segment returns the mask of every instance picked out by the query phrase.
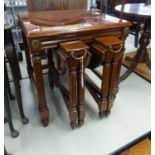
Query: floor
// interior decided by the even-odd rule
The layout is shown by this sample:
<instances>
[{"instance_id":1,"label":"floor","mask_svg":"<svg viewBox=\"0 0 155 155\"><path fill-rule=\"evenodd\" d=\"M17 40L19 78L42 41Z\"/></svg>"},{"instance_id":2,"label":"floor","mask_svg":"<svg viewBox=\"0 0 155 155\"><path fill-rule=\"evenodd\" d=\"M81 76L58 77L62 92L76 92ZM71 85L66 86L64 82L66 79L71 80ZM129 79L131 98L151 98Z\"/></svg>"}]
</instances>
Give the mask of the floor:
<instances>
[{"instance_id":1,"label":"floor","mask_svg":"<svg viewBox=\"0 0 155 155\"><path fill-rule=\"evenodd\" d=\"M30 121L28 125L22 125L19 115L17 106L15 106L15 101L11 101L12 112L14 125L19 132L20 133L19 137L15 139L11 138L9 131L8 124L5 124L4 137L5 135L5 144L8 152L14 155L84 155L107 155L151 130L151 106L150 91L151 85L146 81L140 77L133 73L130 77L120 84L120 90L117 96L113 107L110 115L106 118L100 120L98 116L98 110L97 106L95 102L87 90L86 91L86 98L85 102L86 108L86 116L85 123L83 127L72 130L69 125L69 120L68 113L63 100L60 93L58 89L51 90L49 87L47 76L45 73L44 78L46 89L46 94L48 106L50 113L50 119L49 126L45 128L42 127L39 121L36 92L34 86L31 81L27 78L27 74L25 68L25 64L24 62L20 64L22 72L22 76L26 79L21 80L21 86L24 110L26 115ZM131 35L127 41L126 47L126 51L133 51L133 39ZM93 78L96 83L100 85L100 81L94 74L87 70L87 73ZM64 83L67 84L67 75L63 79ZM126 69L122 67L122 73ZM12 88L14 92L13 84L11 83Z\"/></svg>"},{"instance_id":2,"label":"floor","mask_svg":"<svg viewBox=\"0 0 155 155\"><path fill-rule=\"evenodd\" d=\"M151 155L151 140L149 138L145 138L145 139L141 141L133 146L131 148L127 149L120 154L118 155Z\"/></svg>"}]
</instances>

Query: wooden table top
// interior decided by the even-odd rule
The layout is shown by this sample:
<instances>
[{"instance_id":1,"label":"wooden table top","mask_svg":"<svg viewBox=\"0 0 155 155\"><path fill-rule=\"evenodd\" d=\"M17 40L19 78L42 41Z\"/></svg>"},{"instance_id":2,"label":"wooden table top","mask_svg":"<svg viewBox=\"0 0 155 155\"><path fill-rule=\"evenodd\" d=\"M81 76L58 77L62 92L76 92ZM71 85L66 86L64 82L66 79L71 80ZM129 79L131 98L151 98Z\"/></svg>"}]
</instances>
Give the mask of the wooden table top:
<instances>
[{"instance_id":1,"label":"wooden table top","mask_svg":"<svg viewBox=\"0 0 155 155\"><path fill-rule=\"evenodd\" d=\"M148 17L151 16L151 5L147 5L144 3L129 3L131 4L126 4L124 5L124 9L123 13L131 15L140 16L144 17L144 16ZM116 11L121 12L121 9L122 5L117 5L115 8Z\"/></svg>"},{"instance_id":2,"label":"wooden table top","mask_svg":"<svg viewBox=\"0 0 155 155\"><path fill-rule=\"evenodd\" d=\"M56 11L58 10L54 11L56 10L48 11L41 11L35 12L37 11L31 12L29 12L29 19L32 24L46 26L58 26L72 24L82 21L83 19L87 14L87 10L81 9L76 9L72 10L62 10Z\"/></svg>"},{"instance_id":3,"label":"wooden table top","mask_svg":"<svg viewBox=\"0 0 155 155\"><path fill-rule=\"evenodd\" d=\"M103 14L95 14L93 15L89 13L85 14L81 20L73 24L64 25L56 26L47 26L35 25L30 22L28 14L24 13L20 13L19 15L18 13L18 18L24 32L28 39L29 38L46 37L51 36L53 37L58 35L73 34L81 33L86 32L92 32L92 31L108 29L113 28L130 27L131 25L131 23L127 21L123 20L121 20L117 18ZM45 13L52 13L52 11L48 11ZM37 12L34 13L37 14ZM40 13L39 11L38 14ZM52 17L51 15L50 17Z\"/></svg>"}]
</instances>

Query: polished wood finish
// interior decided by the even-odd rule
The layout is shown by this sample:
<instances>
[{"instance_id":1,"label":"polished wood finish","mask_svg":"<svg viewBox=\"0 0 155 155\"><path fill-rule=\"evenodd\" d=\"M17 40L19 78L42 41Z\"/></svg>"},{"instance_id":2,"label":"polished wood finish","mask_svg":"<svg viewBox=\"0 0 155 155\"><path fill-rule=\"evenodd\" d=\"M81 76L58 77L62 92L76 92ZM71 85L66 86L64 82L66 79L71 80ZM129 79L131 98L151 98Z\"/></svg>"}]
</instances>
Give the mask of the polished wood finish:
<instances>
[{"instance_id":1,"label":"polished wood finish","mask_svg":"<svg viewBox=\"0 0 155 155\"><path fill-rule=\"evenodd\" d=\"M81 9L77 10L60 10L58 14L58 11L47 11L33 12L29 12L29 18L31 23L36 25L53 26L58 26L62 25L73 24L83 20L84 16L87 14L87 10L84 10Z\"/></svg>"},{"instance_id":2,"label":"polished wood finish","mask_svg":"<svg viewBox=\"0 0 155 155\"><path fill-rule=\"evenodd\" d=\"M102 37L93 39L95 40L93 44L90 47L92 52L93 52L95 48L95 53L96 51L99 53L104 56L104 61L103 58L101 62L103 66L103 70L101 74L97 71L93 69L93 71L101 80L101 88L98 87L89 76L86 76L86 85L88 89L94 98L98 105L99 109L99 114L100 118L101 118L106 115L108 115L111 109L115 98L118 91L118 81L120 70L120 65L119 61L122 60L122 57L124 49L123 47L124 45L124 41L114 36L109 36L105 37Z\"/></svg>"},{"instance_id":3,"label":"polished wood finish","mask_svg":"<svg viewBox=\"0 0 155 155\"><path fill-rule=\"evenodd\" d=\"M40 11L55 10L63 10L78 9L87 9L87 0L75 0L77 1L73 0L37 0L37 3L36 0L27 0L28 10L29 12L34 11Z\"/></svg>"},{"instance_id":4,"label":"polished wood finish","mask_svg":"<svg viewBox=\"0 0 155 155\"><path fill-rule=\"evenodd\" d=\"M99 37L94 39L94 40L102 45L107 46L111 46L123 44L122 40L121 40L118 38L114 36L108 36L104 37Z\"/></svg>"},{"instance_id":5,"label":"polished wood finish","mask_svg":"<svg viewBox=\"0 0 155 155\"><path fill-rule=\"evenodd\" d=\"M67 25L62 26L58 27L52 26L39 26L31 24L29 20L28 19L28 14L24 13L20 13L18 16L19 21L21 26L22 27L27 38L34 38L30 40L32 41L35 38L45 38L37 41L41 41L41 49L45 49L46 46L57 47L57 43L60 42L65 39L67 41L71 41L68 38L72 37L72 40L76 40L80 38L82 38L82 40L87 40L92 41L94 34L97 34L94 36L103 36L103 31L108 33L104 35L110 34L109 33L108 29L113 31L110 31L111 35L113 32L117 35L120 35L120 29L126 28L131 26L131 23L124 20L121 20L117 18L110 16L105 16L104 14L100 15L92 15L88 13L85 17L83 22L78 22L78 23L71 26ZM30 45L31 49L32 48L32 44L31 42ZM56 37L52 39L48 37Z\"/></svg>"},{"instance_id":6,"label":"polished wood finish","mask_svg":"<svg viewBox=\"0 0 155 155\"><path fill-rule=\"evenodd\" d=\"M110 34L117 36L123 39L128 35L128 30L131 25L129 22L115 18L110 16L106 16L103 14L95 15L91 15L89 12L84 18L84 20L73 25L55 26L46 26L34 25L28 20L28 15L22 14L18 15L19 22L24 33L25 38L27 38L27 43L29 51L28 53L33 56L31 57L33 64L34 74L36 78L35 80L37 88L38 100L39 98L40 116L43 124L48 121L48 112L45 97L45 92L43 82L43 77L41 69L40 58L41 60L41 54L46 51L43 49L54 49L58 48L60 43L65 42L79 40L85 43L91 44L94 38L101 36L106 36ZM57 86L64 92L63 96L66 101L70 99L70 102L76 102L74 97L76 92L75 88L76 84L75 79L77 79L77 74L78 76L80 85L78 87L78 91L84 92L83 81L83 72L84 68L79 66L86 66L88 58L88 55L85 59L83 65L81 62L73 60L73 57L69 57L66 61L69 67L70 84L69 89L73 89L67 96L67 90L60 84L59 80L60 74L57 70L51 71L50 75L55 74L51 76L57 80L51 80L56 82L53 84ZM73 104L71 116L71 124L74 128L75 123L74 123L77 117L77 111L74 104ZM83 110L83 104L84 96L79 94L78 99L79 111L84 111ZM79 112L79 124L83 123L84 114L83 112ZM26 58L30 60L30 57ZM78 67L78 73L76 72ZM60 55L65 58L62 54ZM44 124L47 125L47 123ZM55 67L50 67L53 68Z\"/></svg>"},{"instance_id":7,"label":"polished wood finish","mask_svg":"<svg viewBox=\"0 0 155 155\"><path fill-rule=\"evenodd\" d=\"M80 41L76 41L72 42L60 43L60 47L64 49L67 53L78 51L90 49L89 48L87 45Z\"/></svg>"},{"instance_id":8,"label":"polished wood finish","mask_svg":"<svg viewBox=\"0 0 155 155\"><path fill-rule=\"evenodd\" d=\"M48 109L46 105L45 92L42 92L42 88L44 91L44 86L42 74L41 59L41 53L37 53L33 55L32 56L33 67L35 74L35 78L36 84L35 82L36 86L38 95L38 99L40 103L39 104L40 117L42 122L44 126L47 126L49 121L48 117L49 119L49 116Z\"/></svg>"},{"instance_id":9,"label":"polished wood finish","mask_svg":"<svg viewBox=\"0 0 155 155\"><path fill-rule=\"evenodd\" d=\"M151 5L147 5L144 3L141 3L137 4L125 4L124 10L123 13L124 18L126 18L135 21L139 22L143 22L144 23L144 27L142 29L141 38L140 36L139 43L139 48L137 49L137 53L133 59L133 61L131 65L128 69L120 78L120 82L126 79L134 70L138 64L139 63L144 63L149 67L147 68L151 69L151 61L147 52L147 46L149 45L151 37ZM117 6L116 9L119 13L120 9L120 6ZM126 58L129 59L131 58Z\"/></svg>"},{"instance_id":10,"label":"polished wood finish","mask_svg":"<svg viewBox=\"0 0 155 155\"><path fill-rule=\"evenodd\" d=\"M60 79L61 77L59 71L59 67L58 70L55 66L54 62L50 61L53 60L52 52L49 52L49 67L50 77L53 82L54 86L59 87L60 90L65 102L67 108L69 112L70 122L71 127L74 128L78 125L78 126L82 126L84 122L85 115L84 100L85 93L84 78L84 71L90 60L90 55L88 51L89 47L87 45L80 41L74 41L72 42L60 43L60 47L57 51L57 55L61 55L61 62L64 61L68 67L69 77L69 85L68 89L62 84Z\"/></svg>"}]
</instances>

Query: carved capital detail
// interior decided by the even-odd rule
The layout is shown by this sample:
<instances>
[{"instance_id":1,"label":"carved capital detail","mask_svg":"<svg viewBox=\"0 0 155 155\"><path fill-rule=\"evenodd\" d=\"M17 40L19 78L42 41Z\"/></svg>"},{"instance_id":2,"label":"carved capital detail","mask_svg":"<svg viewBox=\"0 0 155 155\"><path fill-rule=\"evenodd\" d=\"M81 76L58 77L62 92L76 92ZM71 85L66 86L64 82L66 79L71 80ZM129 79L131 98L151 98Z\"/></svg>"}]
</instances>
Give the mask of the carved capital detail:
<instances>
[{"instance_id":1,"label":"carved capital detail","mask_svg":"<svg viewBox=\"0 0 155 155\"><path fill-rule=\"evenodd\" d=\"M33 40L32 41L32 48L35 49L39 48L40 44L40 41L35 39Z\"/></svg>"}]
</instances>

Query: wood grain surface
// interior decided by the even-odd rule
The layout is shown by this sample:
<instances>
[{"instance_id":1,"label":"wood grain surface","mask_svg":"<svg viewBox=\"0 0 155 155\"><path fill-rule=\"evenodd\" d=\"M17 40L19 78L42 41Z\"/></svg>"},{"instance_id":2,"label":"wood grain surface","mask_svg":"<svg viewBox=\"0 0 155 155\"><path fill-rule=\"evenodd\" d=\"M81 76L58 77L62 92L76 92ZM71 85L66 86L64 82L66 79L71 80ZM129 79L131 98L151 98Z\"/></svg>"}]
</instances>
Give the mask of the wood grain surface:
<instances>
[{"instance_id":1,"label":"wood grain surface","mask_svg":"<svg viewBox=\"0 0 155 155\"><path fill-rule=\"evenodd\" d=\"M135 70L133 71L138 74L144 78L149 81L151 81L151 70L147 67L145 63L140 63L142 64L138 64ZM123 65L126 65L124 66L129 67L131 63L131 61L127 60L124 59L126 58L124 57L129 56L133 58L135 56L136 52L131 52L124 54L124 56ZM149 55L151 58L151 49L148 49Z\"/></svg>"}]
</instances>

